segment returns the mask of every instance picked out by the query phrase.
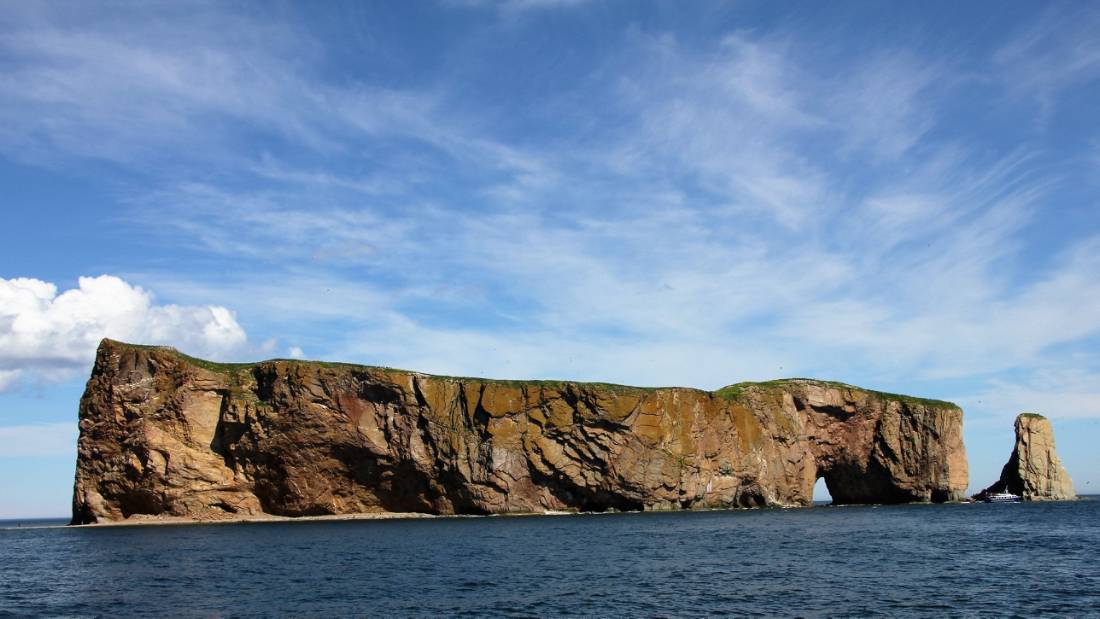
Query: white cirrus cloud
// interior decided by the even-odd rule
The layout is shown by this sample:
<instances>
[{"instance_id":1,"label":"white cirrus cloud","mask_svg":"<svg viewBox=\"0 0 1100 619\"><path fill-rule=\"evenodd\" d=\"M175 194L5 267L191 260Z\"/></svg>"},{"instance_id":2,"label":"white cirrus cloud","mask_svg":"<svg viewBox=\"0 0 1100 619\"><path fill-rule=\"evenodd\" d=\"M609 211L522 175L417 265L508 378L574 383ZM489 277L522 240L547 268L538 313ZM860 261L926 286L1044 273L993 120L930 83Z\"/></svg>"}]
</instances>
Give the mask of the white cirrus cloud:
<instances>
[{"instance_id":1,"label":"white cirrus cloud","mask_svg":"<svg viewBox=\"0 0 1100 619\"><path fill-rule=\"evenodd\" d=\"M15 383L21 372L18 370L0 370L0 393Z\"/></svg>"},{"instance_id":2,"label":"white cirrus cloud","mask_svg":"<svg viewBox=\"0 0 1100 619\"><path fill-rule=\"evenodd\" d=\"M1013 34L1007 43L994 54L993 61L998 70L994 75L1005 82L1010 92L1020 96L1034 99L1044 108L1040 118L1046 120L1056 104L1058 92L1100 79L1100 43L1094 33L1100 25L1100 11L1095 4L1083 3L1077 7L1051 6L1023 29Z\"/></svg>"},{"instance_id":3,"label":"white cirrus cloud","mask_svg":"<svg viewBox=\"0 0 1100 619\"><path fill-rule=\"evenodd\" d=\"M248 338L231 310L222 306L186 306L155 303L151 293L116 276L79 277L78 287L60 292L55 284L32 278L0 279L0 391L10 388L19 380L47 382L69 378L71 373L89 366L100 340L106 337L129 341L154 344L168 344L203 355L222 357L241 351Z\"/></svg>"},{"instance_id":4,"label":"white cirrus cloud","mask_svg":"<svg viewBox=\"0 0 1100 619\"><path fill-rule=\"evenodd\" d=\"M1002 428L1008 426L1004 422L1022 412L1036 412L1053 419L1100 419L1100 371L1088 366L1087 359L1072 358L1067 360L1046 360L1022 379L1013 381L1002 379L989 380L983 389L970 394L956 396L956 400L962 404L966 410L979 413L975 422L983 427L999 424ZM1087 364L1085 368L1074 366L1074 362Z\"/></svg>"},{"instance_id":5,"label":"white cirrus cloud","mask_svg":"<svg viewBox=\"0 0 1100 619\"><path fill-rule=\"evenodd\" d=\"M74 422L59 422L55 423L32 424L9 426L0 426L0 458L56 456L63 455L75 456L78 433L78 425Z\"/></svg>"}]
</instances>

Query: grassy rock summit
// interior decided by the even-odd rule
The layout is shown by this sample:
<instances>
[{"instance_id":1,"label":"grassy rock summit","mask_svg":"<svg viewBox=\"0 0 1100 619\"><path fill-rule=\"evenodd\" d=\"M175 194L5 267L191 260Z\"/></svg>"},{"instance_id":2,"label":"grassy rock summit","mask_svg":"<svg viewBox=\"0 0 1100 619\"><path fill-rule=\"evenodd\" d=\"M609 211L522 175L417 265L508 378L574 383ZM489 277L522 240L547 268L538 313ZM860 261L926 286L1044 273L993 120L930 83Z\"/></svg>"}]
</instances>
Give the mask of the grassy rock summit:
<instances>
[{"instance_id":1,"label":"grassy rock summit","mask_svg":"<svg viewBox=\"0 0 1100 619\"><path fill-rule=\"evenodd\" d=\"M1008 461L1003 468L999 480L977 496L1007 491L1031 501L1054 500L1071 500L1077 498L1071 479L1057 456L1052 425L1045 417L1032 413L1022 413L1015 419L1015 445Z\"/></svg>"},{"instance_id":2,"label":"grassy rock summit","mask_svg":"<svg viewBox=\"0 0 1100 619\"><path fill-rule=\"evenodd\" d=\"M80 405L80 431L72 517L74 523L110 522L141 515L228 519L267 514L289 516L392 512L467 514L676 509L811 505L814 482L823 476L836 503L940 502L963 499L968 480L960 409L951 403L875 392L837 383L800 379L737 384L712 392L686 388L642 388L596 383L493 380L436 376L394 369L330 363L276 360L247 364L217 364L188 357L170 348L136 346L104 339Z\"/></svg>"}]
</instances>

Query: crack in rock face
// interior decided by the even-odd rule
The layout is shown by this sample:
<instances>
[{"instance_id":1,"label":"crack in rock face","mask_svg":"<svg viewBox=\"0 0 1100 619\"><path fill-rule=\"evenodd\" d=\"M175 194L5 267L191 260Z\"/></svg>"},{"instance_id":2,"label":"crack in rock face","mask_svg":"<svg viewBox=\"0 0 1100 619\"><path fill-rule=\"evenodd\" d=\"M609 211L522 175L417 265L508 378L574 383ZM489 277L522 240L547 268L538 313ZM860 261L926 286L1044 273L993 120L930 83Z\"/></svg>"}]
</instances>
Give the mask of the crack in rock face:
<instances>
[{"instance_id":1,"label":"crack in rock face","mask_svg":"<svg viewBox=\"0 0 1100 619\"><path fill-rule=\"evenodd\" d=\"M1015 445L1008 461L1003 468L999 480L975 496L979 498L989 494L1008 492L1030 501L1061 500L1072 500L1077 498L1071 479L1056 454L1053 427L1045 417L1032 413L1022 413L1015 419Z\"/></svg>"},{"instance_id":2,"label":"crack in rock face","mask_svg":"<svg viewBox=\"0 0 1100 619\"><path fill-rule=\"evenodd\" d=\"M684 388L641 388L595 383L493 380L434 376L386 368L285 360L243 364L216 364L188 357L168 348L139 346L104 340L80 405L80 433L73 503L73 523L114 521L136 516L172 516L208 520L270 515L295 516L389 512L480 514L810 506L814 483L823 476L835 503L943 502L963 499L968 482L961 409L950 403L875 392L837 383L799 379L735 385L713 392Z\"/></svg>"}]
</instances>

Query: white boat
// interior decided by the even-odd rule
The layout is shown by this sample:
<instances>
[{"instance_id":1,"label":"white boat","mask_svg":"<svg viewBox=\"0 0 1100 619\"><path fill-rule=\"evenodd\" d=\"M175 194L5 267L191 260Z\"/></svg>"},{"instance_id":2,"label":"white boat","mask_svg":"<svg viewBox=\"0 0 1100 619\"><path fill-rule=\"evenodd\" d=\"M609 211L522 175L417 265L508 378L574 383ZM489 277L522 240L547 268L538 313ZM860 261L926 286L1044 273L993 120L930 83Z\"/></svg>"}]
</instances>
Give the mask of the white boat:
<instances>
[{"instance_id":1,"label":"white boat","mask_svg":"<svg viewBox=\"0 0 1100 619\"><path fill-rule=\"evenodd\" d=\"M1022 497L1008 492L1000 492L998 493L991 493L984 496L983 500L988 503L1016 503L1021 502Z\"/></svg>"}]
</instances>

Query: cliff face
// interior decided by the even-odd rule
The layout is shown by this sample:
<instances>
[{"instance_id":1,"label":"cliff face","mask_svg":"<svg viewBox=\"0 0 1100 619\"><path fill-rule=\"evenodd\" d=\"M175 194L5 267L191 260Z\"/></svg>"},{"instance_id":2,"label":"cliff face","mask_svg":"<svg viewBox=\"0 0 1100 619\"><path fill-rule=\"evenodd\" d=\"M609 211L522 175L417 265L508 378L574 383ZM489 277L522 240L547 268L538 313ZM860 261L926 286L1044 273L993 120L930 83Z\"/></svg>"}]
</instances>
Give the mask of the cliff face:
<instances>
[{"instance_id":1,"label":"cliff face","mask_svg":"<svg viewBox=\"0 0 1100 619\"><path fill-rule=\"evenodd\" d=\"M836 503L883 503L961 500L967 486L967 465L961 436L963 411L949 403L882 394L840 384L798 379L727 387L714 393L684 388L646 389L603 384L501 381L433 376L384 368L280 360L244 365L220 365L189 358L170 349L133 346L104 340L80 406L80 433L73 505L73 523L119 520L139 513L212 519L267 514L293 516L392 511L483 514L578 510L627 510L811 505L814 482L823 476Z\"/></svg>"},{"instance_id":2,"label":"cliff face","mask_svg":"<svg viewBox=\"0 0 1100 619\"><path fill-rule=\"evenodd\" d=\"M1071 480L1057 456L1052 425L1045 417L1030 413L1022 413L1015 420L1015 444L1012 454L1003 469L999 480L979 495L1008 491L1020 496L1025 500L1071 500L1077 498Z\"/></svg>"}]
</instances>

